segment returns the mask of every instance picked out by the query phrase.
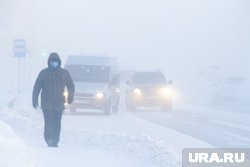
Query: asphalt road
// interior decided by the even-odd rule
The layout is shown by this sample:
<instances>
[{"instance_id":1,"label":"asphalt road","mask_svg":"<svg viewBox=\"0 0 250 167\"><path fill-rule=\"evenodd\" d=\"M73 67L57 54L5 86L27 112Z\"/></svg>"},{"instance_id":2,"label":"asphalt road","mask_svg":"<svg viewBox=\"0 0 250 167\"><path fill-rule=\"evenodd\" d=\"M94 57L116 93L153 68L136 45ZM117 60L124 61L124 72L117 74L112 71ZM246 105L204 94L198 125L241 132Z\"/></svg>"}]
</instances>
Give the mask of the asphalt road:
<instances>
[{"instance_id":1,"label":"asphalt road","mask_svg":"<svg viewBox=\"0 0 250 167\"><path fill-rule=\"evenodd\" d=\"M183 105L181 106L175 106L173 111L166 112L160 111L156 108L140 108L136 111L132 112L134 114L138 117L151 122L161 125L192 137L196 138L216 147L225 148L250 148L250 114L246 113L242 113L235 111L231 111L210 109L205 107L192 105Z\"/></svg>"}]
</instances>

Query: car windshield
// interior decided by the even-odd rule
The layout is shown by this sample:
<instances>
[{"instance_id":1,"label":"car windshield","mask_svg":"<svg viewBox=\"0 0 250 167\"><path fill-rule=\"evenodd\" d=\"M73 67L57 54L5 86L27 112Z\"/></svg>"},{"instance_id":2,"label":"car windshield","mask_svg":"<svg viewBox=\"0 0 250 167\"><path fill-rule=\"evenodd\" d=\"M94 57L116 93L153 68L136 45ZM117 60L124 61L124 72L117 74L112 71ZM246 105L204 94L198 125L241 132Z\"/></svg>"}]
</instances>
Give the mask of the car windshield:
<instances>
[{"instance_id":1,"label":"car windshield","mask_svg":"<svg viewBox=\"0 0 250 167\"><path fill-rule=\"evenodd\" d=\"M139 72L141 73L136 73L133 78L133 83L136 84L162 84L166 83L166 81L162 73L158 72Z\"/></svg>"},{"instance_id":2,"label":"car windshield","mask_svg":"<svg viewBox=\"0 0 250 167\"><path fill-rule=\"evenodd\" d=\"M81 65L66 65L65 67L70 73L72 77L73 81L78 82L108 82L109 80L109 74L110 68L108 67L103 66L99 66Z\"/></svg>"}]
</instances>

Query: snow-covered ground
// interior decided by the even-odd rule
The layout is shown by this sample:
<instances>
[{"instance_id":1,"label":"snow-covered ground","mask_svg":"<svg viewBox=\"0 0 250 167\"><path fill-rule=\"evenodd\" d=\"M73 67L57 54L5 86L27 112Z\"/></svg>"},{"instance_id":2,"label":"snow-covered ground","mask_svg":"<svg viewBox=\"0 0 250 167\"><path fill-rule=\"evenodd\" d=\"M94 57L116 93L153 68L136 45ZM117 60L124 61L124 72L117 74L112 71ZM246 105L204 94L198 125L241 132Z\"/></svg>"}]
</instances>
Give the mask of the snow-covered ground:
<instances>
[{"instance_id":1,"label":"snow-covered ground","mask_svg":"<svg viewBox=\"0 0 250 167\"><path fill-rule=\"evenodd\" d=\"M162 126L141 119L128 112L124 111L108 117L97 111L91 111L89 110L81 111L75 114L70 114L67 110L63 116L61 140L59 144L59 148L47 148L43 139L43 120L41 110L35 110L31 107L28 96L20 96L15 98L7 105L3 107L0 112L0 145L1 149L0 154L4 154L4 158L0 158L0 165L8 167L25 167L29 166L38 167L61 166L59 167L70 166L74 166L107 167L113 166L116 167L173 167L181 166L181 152L183 147L213 147L203 142L177 132Z\"/></svg>"},{"instance_id":2,"label":"snow-covered ground","mask_svg":"<svg viewBox=\"0 0 250 167\"><path fill-rule=\"evenodd\" d=\"M25 143L15 134L8 124L4 123L5 122L0 121L0 134L1 132L0 139L0 166L7 167L12 167L19 166L21 163L22 165L21 166L25 167L23 166L31 167L32 164L29 157L28 158L27 149Z\"/></svg>"}]
</instances>

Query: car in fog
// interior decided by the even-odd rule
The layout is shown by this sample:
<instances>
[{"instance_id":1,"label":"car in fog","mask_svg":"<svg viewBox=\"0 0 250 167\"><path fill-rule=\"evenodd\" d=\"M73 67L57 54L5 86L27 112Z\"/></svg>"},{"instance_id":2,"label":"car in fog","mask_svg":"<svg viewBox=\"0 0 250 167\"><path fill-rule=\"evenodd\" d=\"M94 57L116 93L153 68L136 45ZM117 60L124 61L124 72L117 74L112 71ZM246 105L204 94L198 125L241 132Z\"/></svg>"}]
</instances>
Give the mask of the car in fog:
<instances>
[{"instance_id":1,"label":"car in fog","mask_svg":"<svg viewBox=\"0 0 250 167\"><path fill-rule=\"evenodd\" d=\"M135 111L137 107L142 106L160 106L162 110L167 111L172 110L172 101L170 85L172 84L172 80L167 81L165 78L164 74L159 70L155 71L150 71L134 72L134 73L127 83L127 87L125 95L127 109L131 111Z\"/></svg>"},{"instance_id":2,"label":"car in fog","mask_svg":"<svg viewBox=\"0 0 250 167\"><path fill-rule=\"evenodd\" d=\"M82 56L69 56L66 62L65 67L70 73L75 84L75 97L73 103L69 105L66 104L70 111L74 112L78 109L94 109L103 110L105 115L109 115L113 112L118 112L119 108L120 93L119 92L119 74L117 62L115 58L105 56L87 55ZM67 96L67 91L65 91L65 96Z\"/></svg>"}]
</instances>

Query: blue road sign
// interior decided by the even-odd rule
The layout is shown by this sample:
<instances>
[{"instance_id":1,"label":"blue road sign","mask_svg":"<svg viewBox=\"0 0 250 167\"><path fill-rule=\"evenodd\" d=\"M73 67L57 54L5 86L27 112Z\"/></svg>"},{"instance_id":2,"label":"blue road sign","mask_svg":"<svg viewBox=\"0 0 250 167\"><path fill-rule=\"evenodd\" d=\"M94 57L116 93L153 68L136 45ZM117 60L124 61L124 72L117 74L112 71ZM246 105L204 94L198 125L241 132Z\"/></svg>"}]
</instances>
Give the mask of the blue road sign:
<instances>
[{"instance_id":1,"label":"blue road sign","mask_svg":"<svg viewBox=\"0 0 250 167\"><path fill-rule=\"evenodd\" d=\"M14 57L25 57L26 55L26 40L24 39L14 39L14 49L13 47L14 51Z\"/></svg>"}]
</instances>

